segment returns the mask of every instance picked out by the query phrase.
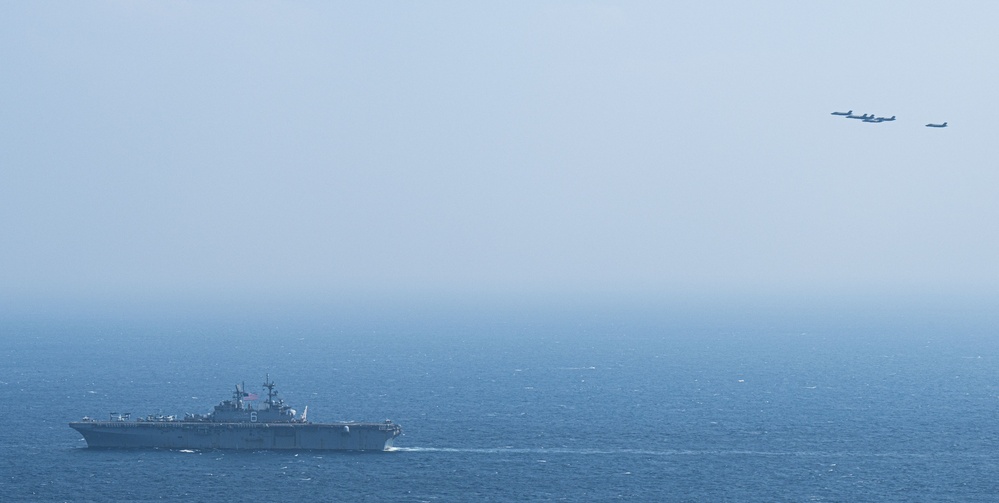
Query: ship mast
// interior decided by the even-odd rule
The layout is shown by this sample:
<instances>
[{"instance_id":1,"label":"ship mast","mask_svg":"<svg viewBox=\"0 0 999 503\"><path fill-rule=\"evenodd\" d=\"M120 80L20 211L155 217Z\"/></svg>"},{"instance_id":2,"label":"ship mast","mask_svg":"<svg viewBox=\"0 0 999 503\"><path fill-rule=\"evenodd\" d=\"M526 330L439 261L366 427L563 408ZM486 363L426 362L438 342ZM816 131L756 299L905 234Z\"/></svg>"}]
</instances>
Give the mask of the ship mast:
<instances>
[{"instance_id":1,"label":"ship mast","mask_svg":"<svg viewBox=\"0 0 999 503\"><path fill-rule=\"evenodd\" d=\"M278 394L274 390L275 384L269 380L269 374L265 374L265 383L262 385L268 390L266 403L267 403L269 408L274 403L273 398Z\"/></svg>"},{"instance_id":2,"label":"ship mast","mask_svg":"<svg viewBox=\"0 0 999 503\"><path fill-rule=\"evenodd\" d=\"M239 384L237 384L233 395L234 399L234 404L236 409L242 409L243 398L245 394L243 390Z\"/></svg>"}]
</instances>

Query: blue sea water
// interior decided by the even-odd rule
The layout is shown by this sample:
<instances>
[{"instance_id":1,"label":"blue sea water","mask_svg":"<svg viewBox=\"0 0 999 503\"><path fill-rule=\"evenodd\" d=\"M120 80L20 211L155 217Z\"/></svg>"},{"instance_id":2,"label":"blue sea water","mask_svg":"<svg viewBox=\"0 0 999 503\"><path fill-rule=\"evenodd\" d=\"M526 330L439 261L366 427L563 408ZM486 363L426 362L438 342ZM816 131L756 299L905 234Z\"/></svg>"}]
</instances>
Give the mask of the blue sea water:
<instances>
[{"instance_id":1,"label":"blue sea water","mask_svg":"<svg viewBox=\"0 0 999 503\"><path fill-rule=\"evenodd\" d=\"M364 316L227 316L73 318L32 314L1 320L3 425L0 429L0 500L7 501L497 501L670 501L711 502L994 501L999 491L999 389L996 385L998 339L991 314L910 310L824 311L818 307L805 314L703 311L687 317L647 310L600 313L592 310L460 311L393 316L373 309ZM285 399L300 410L308 404L310 420L395 420L405 429L391 453L91 450L67 423L85 415L207 412L239 382L258 387L268 372Z\"/></svg>"}]
</instances>

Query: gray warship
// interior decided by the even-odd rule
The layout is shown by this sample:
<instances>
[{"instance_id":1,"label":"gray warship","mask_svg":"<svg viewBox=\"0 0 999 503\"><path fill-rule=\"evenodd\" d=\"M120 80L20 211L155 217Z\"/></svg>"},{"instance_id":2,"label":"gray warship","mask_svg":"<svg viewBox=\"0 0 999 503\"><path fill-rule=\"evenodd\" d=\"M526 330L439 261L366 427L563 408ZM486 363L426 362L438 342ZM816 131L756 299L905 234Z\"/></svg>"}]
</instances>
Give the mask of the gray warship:
<instances>
[{"instance_id":1,"label":"gray warship","mask_svg":"<svg viewBox=\"0 0 999 503\"><path fill-rule=\"evenodd\" d=\"M350 422L312 423L307 420L308 406L300 415L280 398L268 376L263 385L267 396L261 405L255 406L251 403L259 397L255 394L245 392L243 386L237 385L231 399L222 401L208 414L186 414L181 420L175 416L152 415L132 420L131 414L111 412L107 421L87 417L68 425L82 434L89 448L229 449L256 450L317 450L382 451L390 449L395 438L401 434L401 427L390 420L382 422Z\"/></svg>"}]
</instances>

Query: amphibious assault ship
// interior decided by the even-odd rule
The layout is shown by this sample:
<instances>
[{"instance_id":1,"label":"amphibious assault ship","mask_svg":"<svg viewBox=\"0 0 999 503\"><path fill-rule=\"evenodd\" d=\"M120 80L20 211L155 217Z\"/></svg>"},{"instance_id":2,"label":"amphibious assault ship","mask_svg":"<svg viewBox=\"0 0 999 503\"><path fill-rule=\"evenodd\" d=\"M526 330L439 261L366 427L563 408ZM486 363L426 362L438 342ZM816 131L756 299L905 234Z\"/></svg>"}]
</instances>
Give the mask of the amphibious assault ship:
<instances>
[{"instance_id":1,"label":"amphibious assault ship","mask_svg":"<svg viewBox=\"0 0 999 503\"><path fill-rule=\"evenodd\" d=\"M390 420L380 423L350 422L312 423L307 420L308 406L300 415L280 398L268 376L263 385L266 390L266 399L259 407L249 403L259 398L257 394L244 392L243 386L237 384L231 400L223 400L208 414L186 414L181 420L174 416L151 415L133 420L130 413L111 412L107 421L84 417L80 422L72 422L68 425L81 433L90 448L164 448L171 449L324 450L379 451L387 450L401 433L401 427Z\"/></svg>"}]
</instances>

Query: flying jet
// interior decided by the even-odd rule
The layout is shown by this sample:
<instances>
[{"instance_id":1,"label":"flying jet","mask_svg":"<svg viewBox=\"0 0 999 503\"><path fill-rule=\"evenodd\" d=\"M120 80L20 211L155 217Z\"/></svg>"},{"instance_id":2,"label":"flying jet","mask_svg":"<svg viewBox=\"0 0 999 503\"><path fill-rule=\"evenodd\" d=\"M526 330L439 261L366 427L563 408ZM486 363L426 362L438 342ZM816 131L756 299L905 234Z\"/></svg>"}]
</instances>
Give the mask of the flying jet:
<instances>
[{"instance_id":1,"label":"flying jet","mask_svg":"<svg viewBox=\"0 0 999 503\"><path fill-rule=\"evenodd\" d=\"M883 117L879 117L877 118L881 120L879 121L894 121L896 120L896 116L893 115L892 117L888 118Z\"/></svg>"},{"instance_id":2,"label":"flying jet","mask_svg":"<svg viewBox=\"0 0 999 503\"><path fill-rule=\"evenodd\" d=\"M865 113L865 114L859 116L851 114L848 115L844 118L855 119L862 119L874 118L873 114L869 115Z\"/></svg>"},{"instance_id":3,"label":"flying jet","mask_svg":"<svg viewBox=\"0 0 999 503\"><path fill-rule=\"evenodd\" d=\"M852 110L847 111L849 112L832 112L831 115L842 116L847 116L852 115Z\"/></svg>"},{"instance_id":4,"label":"flying jet","mask_svg":"<svg viewBox=\"0 0 999 503\"><path fill-rule=\"evenodd\" d=\"M942 128L943 128L947 127L948 123L946 122L941 123L943 124L934 124L932 123L924 125L927 127Z\"/></svg>"},{"instance_id":5,"label":"flying jet","mask_svg":"<svg viewBox=\"0 0 999 503\"><path fill-rule=\"evenodd\" d=\"M871 118L864 119L863 122L872 123L880 123L885 121L886 119L879 117L869 117Z\"/></svg>"}]
</instances>

